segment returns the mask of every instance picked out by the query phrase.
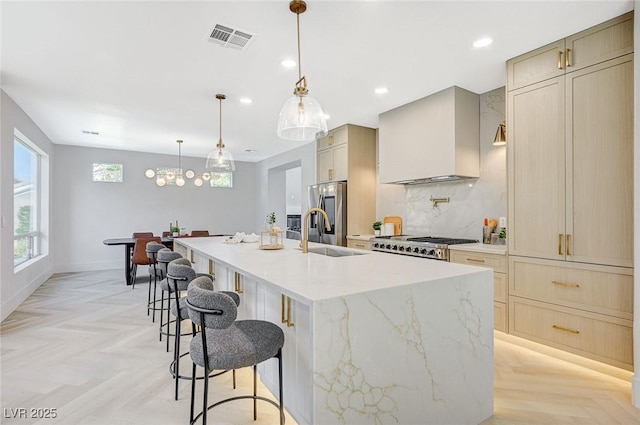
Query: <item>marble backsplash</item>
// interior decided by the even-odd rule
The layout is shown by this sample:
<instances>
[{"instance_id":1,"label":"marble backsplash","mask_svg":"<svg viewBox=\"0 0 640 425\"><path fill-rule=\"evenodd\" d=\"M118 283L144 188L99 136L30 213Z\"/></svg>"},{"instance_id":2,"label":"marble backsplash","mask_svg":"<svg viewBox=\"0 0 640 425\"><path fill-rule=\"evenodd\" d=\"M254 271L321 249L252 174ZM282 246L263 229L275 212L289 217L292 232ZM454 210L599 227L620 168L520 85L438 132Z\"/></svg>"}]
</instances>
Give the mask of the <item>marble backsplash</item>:
<instances>
[{"instance_id":1,"label":"marble backsplash","mask_svg":"<svg viewBox=\"0 0 640 425\"><path fill-rule=\"evenodd\" d=\"M480 178L465 181L406 186L384 184L378 185L377 198L377 216L381 219L388 215L401 215L404 221L403 233L409 234L469 238L481 240L484 217L496 218L507 215L506 152L506 146L493 146L493 140L499 124L505 120L505 88L502 87L480 95ZM430 198L450 198L450 203L440 203L435 208L430 200Z\"/></svg>"}]
</instances>

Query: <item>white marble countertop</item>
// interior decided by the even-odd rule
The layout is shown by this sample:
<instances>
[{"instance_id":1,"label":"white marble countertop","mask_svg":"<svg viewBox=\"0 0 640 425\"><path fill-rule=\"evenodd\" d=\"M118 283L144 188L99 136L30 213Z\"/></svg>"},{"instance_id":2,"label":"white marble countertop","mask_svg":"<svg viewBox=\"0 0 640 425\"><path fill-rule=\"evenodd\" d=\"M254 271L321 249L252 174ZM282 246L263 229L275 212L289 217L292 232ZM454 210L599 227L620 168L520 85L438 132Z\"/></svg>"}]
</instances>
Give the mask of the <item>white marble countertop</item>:
<instances>
[{"instance_id":1,"label":"white marble countertop","mask_svg":"<svg viewBox=\"0 0 640 425\"><path fill-rule=\"evenodd\" d=\"M331 257L313 253L304 254L299 247L299 241L285 240L285 248L280 250L263 250L255 243L226 244L223 237L198 238L178 239L175 242L229 266L248 276L274 285L287 295L310 302L377 290L451 278L458 276L479 273L492 273L489 269L471 266L391 254L309 243L309 248L328 247L339 250L356 252L362 255Z\"/></svg>"},{"instance_id":2,"label":"white marble countertop","mask_svg":"<svg viewBox=\"0 0 640 425\"><path fill-rule=\"evenodd\" d=\"M369 241L370 239L375 237L375 235L371 234L361 234L357 235L347 235L347 239L358 240L365 241Z\"/></svg>"},{"instance_id":3,"label":"white marble countertop","mask_svg":"<svg viewBox=\"0 0 640 425\"><path fill-rule=\"evenodd\" d=\"M470 244L465 244L449 245L449 250L461 250L492 254L506 255L507 251L507 245L495 245L479 243L472 243Z\"/></svg>"}]
</instances>

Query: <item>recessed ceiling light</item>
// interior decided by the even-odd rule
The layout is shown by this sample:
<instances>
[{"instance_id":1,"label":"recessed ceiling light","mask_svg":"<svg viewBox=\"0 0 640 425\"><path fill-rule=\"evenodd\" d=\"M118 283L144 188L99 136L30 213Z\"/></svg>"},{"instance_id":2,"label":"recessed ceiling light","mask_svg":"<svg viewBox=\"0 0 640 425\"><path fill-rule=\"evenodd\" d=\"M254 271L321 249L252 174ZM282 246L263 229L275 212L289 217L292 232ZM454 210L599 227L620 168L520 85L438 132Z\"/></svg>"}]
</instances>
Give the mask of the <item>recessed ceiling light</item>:
<instances>
[{"instance_id":1,"label":"recessed ceiling light","mask_svg":"<svg viewBox=\"0 0 640 425\"><path fill-rule=\"evenodd\" d=\"M389 90L385 87L379 87L375 89L374 92L379 95L384 94L386 94L388 91Z\"/></svg>"},{"instance_id":2,"label":"recessed ceiling light","mask_svg":"<svg viewBox=\"0 0 640 425\"><path fill-rule=\"evenodd\" d=\"M244 152L252 153L258 151L255 149L247 148L249 149L245 149Z\"/></svg>"},{"instance_id":3,"label":"recessed ceiling light","mask_svg":"<svg viewBox=\"0 0 640 425\"><path fill-rule=\"evenodd\" d=\"M325 113L324 116L326 120L328 120L332 117L330 115Z\"/></svg>"},{"instance_id":4,"label":"recessed ceiling light","mask_svg":"<svg viewBox=\"0 0 640 425\"><path fill-rule=\"evenodd\" d=\"M286 68L292 68L296 66L296 61L290 59L286 59L281 62L281 65Z\"/></svg>"},{"instance_id":5,"label":"recessed ceiling light","mask_svg":"<svg viewBox=\"0 0 640 425\"><path fill-rule=\"evenodd\" d=\"M473 47L478 48L486 47L492 44L493 40L489 37L483 37L473 42Z\"/></svg>"},{"instance_id":6,"label":"recessed ceiling light","mask_svg":"<svg viewBox=\"0 0 640 425\"><path fill-rule=\"evenodd\" d=\"M246 98L240 98L240 102L243 104L249 105L247 104L252 104L252 99L248 98L244 97Z\"/></svg>"}]
</instances>

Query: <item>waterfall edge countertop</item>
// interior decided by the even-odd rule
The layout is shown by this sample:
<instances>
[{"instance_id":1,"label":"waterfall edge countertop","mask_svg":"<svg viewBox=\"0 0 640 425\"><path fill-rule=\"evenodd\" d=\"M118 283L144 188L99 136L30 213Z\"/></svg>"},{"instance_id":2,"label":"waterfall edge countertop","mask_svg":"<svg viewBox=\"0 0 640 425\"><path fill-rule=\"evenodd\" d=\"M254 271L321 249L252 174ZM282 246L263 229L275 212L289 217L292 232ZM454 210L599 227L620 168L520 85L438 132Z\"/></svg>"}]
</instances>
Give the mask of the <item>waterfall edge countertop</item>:
<instances>
[{"instance_id":1,"label":"waterfall edge countertop","mask_svg":"<svg viewBox=\"0 0 640 425\"><path fill-rule=\"evenodd\" d=\"M311 252L303 254L296 241L287 240L282 250L261 250L257 243L225 244L222 238L191 238L175 241L178 250L195 261L194 267L203 271L214 267L217 290L235 290L241 297L239 318L265 320L279 325L285 334L283 385L285 407L299 425L322 424L368 425L373 423L477 425L493 414L493 273L491 269L420 258L310 243L309 249L326 248L359 255L331 257ZM262 382L274 395L278 392L276 363L263 362L258 368Z\"/></svg>"},{"instance_id":2,"label":"waterfall edge countertop","mask_svg":"<svg viewBox=\"0 0 640 425\"><path fill-rule=\"evenodd\" d=\"M248 243L228 244L223 242L225 238L217 238L192 238L175 241L187 248L230 266L253 278L273 284L282 290L310 302L371 291L451 278L458 276L482 272L487 272L484 268L405 256L324 245L315 243L309 243L310 249L319 248L328 248L357 254L338 257L327 256L311 252L304 254L299 247L299 241L285 240L285 248L278 250L260 250L258 243Z\"/></svg>"}]
</instances>

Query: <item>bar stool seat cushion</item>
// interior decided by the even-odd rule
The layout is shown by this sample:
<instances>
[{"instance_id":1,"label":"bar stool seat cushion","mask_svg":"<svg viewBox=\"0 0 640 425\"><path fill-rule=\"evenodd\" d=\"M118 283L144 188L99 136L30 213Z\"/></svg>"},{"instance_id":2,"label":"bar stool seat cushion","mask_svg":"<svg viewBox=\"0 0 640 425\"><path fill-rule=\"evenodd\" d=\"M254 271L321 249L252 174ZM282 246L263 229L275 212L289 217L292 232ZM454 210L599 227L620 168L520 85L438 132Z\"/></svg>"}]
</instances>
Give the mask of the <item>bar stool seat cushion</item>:
<instances>
[{"instance_id":1,"label":"bar stool seat cushion","mask_svg":"<svg viewBox=\"0 0 640 425\"><path fill-rule=\"evenodd\" d=\"M212 370L220 370L237 369L252 366L274 357L283 346L284 342L284 333L278 326L270 322L255 320L241 320L233 323L230 327L223 329L217 329L205 328L206 335L209 366ZM190 346L190 355L195 364L204 367L204 357L202 343L202 338L192 338Z\"/></svg>"}]
</instances>

